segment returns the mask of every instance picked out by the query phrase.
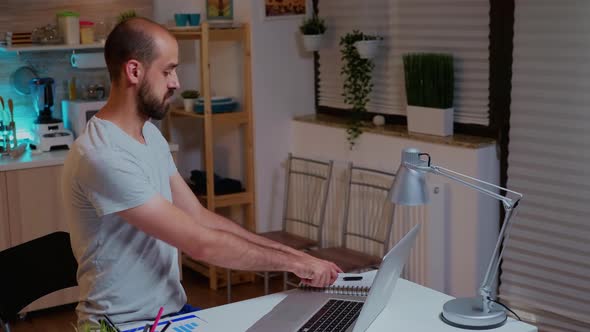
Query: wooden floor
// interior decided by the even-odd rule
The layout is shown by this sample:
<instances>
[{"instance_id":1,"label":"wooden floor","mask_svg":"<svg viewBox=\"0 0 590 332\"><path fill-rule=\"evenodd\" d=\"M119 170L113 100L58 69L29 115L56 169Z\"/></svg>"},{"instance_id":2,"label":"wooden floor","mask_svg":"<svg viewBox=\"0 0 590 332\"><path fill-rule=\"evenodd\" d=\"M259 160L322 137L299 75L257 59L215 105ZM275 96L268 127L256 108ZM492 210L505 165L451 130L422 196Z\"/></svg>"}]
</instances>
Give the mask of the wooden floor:
<instances>
[{"instance_id":1,"label":"wooden floor","mask_svg":"<svg viewBox=\"0 0 590 332\"><path fill-rule=\"evenodd\" d=\"M75 304L35 312L27 314L24 320L13 322L11 324L11 332L75 332L74 328L76 320L75 308ZM227 304L227 295L225 287L215 291L209 289L208 279L193 271L185 268L183 271L183 284L190 304L204 309L225 304ZM264 295L263 279L258 277L256 283L249 283L232 286L232 302L235 302ZM271 279L270 292L276 292L282 291L282 277Z\"/></svg>"}]
</instances>

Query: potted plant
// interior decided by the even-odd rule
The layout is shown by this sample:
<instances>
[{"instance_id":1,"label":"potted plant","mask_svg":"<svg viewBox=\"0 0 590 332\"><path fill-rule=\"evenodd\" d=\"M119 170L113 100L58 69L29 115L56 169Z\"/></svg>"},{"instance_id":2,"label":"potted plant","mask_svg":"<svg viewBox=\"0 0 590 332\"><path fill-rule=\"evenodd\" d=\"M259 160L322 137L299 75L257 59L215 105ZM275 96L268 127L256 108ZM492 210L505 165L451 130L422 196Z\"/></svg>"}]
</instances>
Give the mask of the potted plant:
<instances>
[{"instance_id":1,"label":"potted plant","mask_svg":"<svg viewBox=\"0 0 590 332\"><path fill-rule=\"evenodd\" d=\"M122 12L118 15L117 20L119 23L131 18L137 17L137 12L136 14L135 10L129 10Z\"/></svg>"},{"instance_id":2,"label":"potted plant","mask_svg":"<svg viewBox=\"0 0 590 332\"><path fill-rule=\"evenodd\" d=\"M321 48L323 41L324 34L326 30L324 20L319 18L315 13L311 18L304 19L300 27L300 30L302 34L304 48L308 51L312 52L317 51Z\"/></svg>"},{"instance_id":3,"label":"potted plant","mask_svg":"<svg viewBox=\"0 0 590 332\"><path fill-rule=\"evenodd\" d=\"M74 331L79 332L117 332L117 331L114 327L103 320L101 320L99 325L92 325L88 323L84 324L79 328L78 328L74 326Z\"/></svg>"},{"instance_id":4,"label":"potted plant","mask_svg":"<svg viewBox=\"0 0 590 332\"><path fill-rule=\"evenodd\" d=\"M403 56L407 105L408 130L412 132L443 136L453 135L453 115L454 79L453 56L448 54L437 54L419 53L417 54L407 54Z\"/></svg>"},{"instance_id":5,"label":"potted plant","mask_svg":"<svg viewBox=\"0 0 590 332\"><path fill-rule=\"evenodd\" d=\"M375 57L382 42L383 38L379 36L369 35L363 35L363 39L355 42L355 46L361 58L366 59L371 59Z\"/></svg>"},{"instance_id":6,"label":"potted plant","mask_svg":"<svg viewBox=\"0 0 590 332\"><path fill-rule=\"evenodd\" d=\"M196 90L186 90L181 93L181 95L184 100L184 110L187 112L193 112L194 110L194 106L200 95L198 91Z\"/></svg>"},{"instance_id":7,"label":"potted plant","mask_svg":"<svg viewBox=\"0 0 590 332\"><path fill-rule=\"evenodd\" d=\"M356 140L362 133L362 123L361 121L362 113L366 111L366 106L369 101L369 96L372 90L373 85L371 81L374 64L371 59L362 59L354 43L364 39L366 35L356 29L354 31L343 36L340 41L342 60L343 63L341 73L344 77L343 94L344 98L344 102L351 106L352 112L352 119L349 123L347 130L349 144L351 149L355 146Z\"/></svg>"}]
</instances>

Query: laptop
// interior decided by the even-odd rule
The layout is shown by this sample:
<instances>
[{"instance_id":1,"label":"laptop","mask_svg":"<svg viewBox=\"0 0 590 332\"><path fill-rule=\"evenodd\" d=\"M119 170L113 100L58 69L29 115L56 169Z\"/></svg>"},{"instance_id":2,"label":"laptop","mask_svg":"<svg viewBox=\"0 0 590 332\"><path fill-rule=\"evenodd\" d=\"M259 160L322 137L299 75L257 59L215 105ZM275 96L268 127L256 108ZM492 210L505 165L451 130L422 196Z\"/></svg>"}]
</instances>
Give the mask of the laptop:
<instances>
[{"instance_id":1,"label":"laptop","mask_svg":"<svg viewBox=\"0 0 590 332\"><path fill-rule=\"evenodd\" d=\"M372 323L383 310L391 298L397 281L408 258L420 229L420 225L416 225L385 255L367 296L333 294L321 292L308 292L300 290L295 290L284 299L268 313L247 330L251 332L274 332L278 331L317 332L323 331L346 332L359 332L366 331Z\"/></svg>"}]
</instances>

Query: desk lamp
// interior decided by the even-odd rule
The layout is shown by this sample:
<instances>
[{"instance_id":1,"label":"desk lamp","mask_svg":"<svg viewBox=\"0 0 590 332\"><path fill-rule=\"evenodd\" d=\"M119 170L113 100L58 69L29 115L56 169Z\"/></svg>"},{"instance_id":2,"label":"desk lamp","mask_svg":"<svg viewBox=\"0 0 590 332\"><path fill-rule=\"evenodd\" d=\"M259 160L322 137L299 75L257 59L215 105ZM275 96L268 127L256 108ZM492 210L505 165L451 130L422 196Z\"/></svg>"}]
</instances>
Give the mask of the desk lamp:
<instances>
[{"instance_id":1,"label":"desk lamp","mask_svg":"<svg viewBox=\"0 0 590 332\"><path fill-rule=\"evenodd\" d=\"M503 241L508 239L509 222L513 212L523 195L519 193L431 164L430 155L413 148L407 148L402 151L402 159L389 195L389 199L396 204L409 206L422 205L428 203L428 194L425 179L425 174L432 173L451 179L496 199L502 202L505 213L504 221L492 256L482 283L478 290L479 295L472 298L459 298L448 301L444 304L441 318L444 322L452 326L468 329L475 329L479 330L496 328L504 324L507 318L506 311L496 303L492 294L493 284L500 265L503 252ZM494 189L499 189L514 197L512 198L496 193Z\"/></svg>"}]
</instances>

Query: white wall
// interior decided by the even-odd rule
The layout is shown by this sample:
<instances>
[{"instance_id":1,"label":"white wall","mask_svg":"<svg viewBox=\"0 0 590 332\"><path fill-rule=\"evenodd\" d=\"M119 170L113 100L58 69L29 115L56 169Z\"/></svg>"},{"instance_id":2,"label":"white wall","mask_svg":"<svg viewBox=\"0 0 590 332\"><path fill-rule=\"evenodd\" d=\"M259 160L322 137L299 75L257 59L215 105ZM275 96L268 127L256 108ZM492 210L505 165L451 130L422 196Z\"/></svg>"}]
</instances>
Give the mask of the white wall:
<instances>
[{"instance_id":1,"label":"white wall","mask_svg":"<svg viewBox=\"0 0 590 332\"><path fill-rule=\"evenodd\" d=\"M286 158L291 146L292 117L296 115L314 113L314 95L313 58L300 50L297 37L300 20L296 19L265 21L263 17L263 1L251 0L252 7L252 31L254 98L257 197L258 210L258 230L279 229L281 224L284 184L284 170L281 164Z\"/></svg>"},{"instance_id":2,"label":"white wall","mask_svg":"<svg viewBox=\"0 0 590 332\"><path fill-rule=\"evenodd\" d=\"M263 16L263 0L235 0L234 21L251 23L253 103L254 118L257 220L258 231L280 228L281 209L283 202L283 169L281 164L290 150L291 120L295 115L313 113L314 109L313 68L313 57L300 50L297 34L300 19L265 20ZM241 94L241 82L239 48L228 42L214 47L211 54L212 64L212 85L214 94L235 96ZM199 150L202 129L196 122L177 119L174 124L173 140L180 145L178 168L183 176L188 176L190 170L200 168L201 159ZM241 159L237 132L228 128L215 128L217 140L215 170L223 176L242 178ZM204 0L154 0L154 17L159 23L172 24L174 12L200 12L205 17ZM182 88L200 88L195 45L188 42L180 42L181 62L179 73Z\"/></svg>"}]
</instances>

